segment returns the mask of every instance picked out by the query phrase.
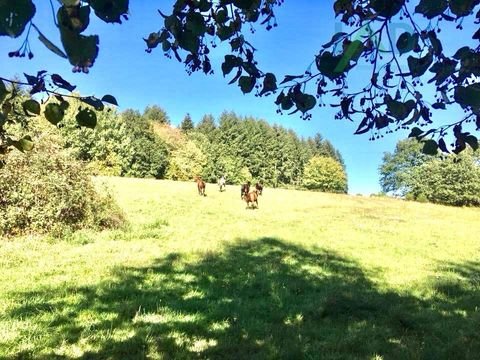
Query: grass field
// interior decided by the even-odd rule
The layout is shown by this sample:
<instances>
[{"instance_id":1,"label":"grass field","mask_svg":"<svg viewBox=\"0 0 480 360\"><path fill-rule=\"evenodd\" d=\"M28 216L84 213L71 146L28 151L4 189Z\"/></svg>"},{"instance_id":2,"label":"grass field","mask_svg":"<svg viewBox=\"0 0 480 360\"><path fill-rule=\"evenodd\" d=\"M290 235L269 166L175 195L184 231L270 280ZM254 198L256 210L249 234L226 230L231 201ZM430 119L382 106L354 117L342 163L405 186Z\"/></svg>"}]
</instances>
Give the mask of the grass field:
<instances>
[{"instance_id":1,"label":"grass field","mask_svg":"<svg viewBox=\"0 0 480 360\"><path fill-rule=\"evenodd\" d=\"M396 200L271 189L265 189L257 210L246 210L237 187L229 187L221 194L214 185L207 184L207 197L198 197L194 183L130 179L95 179L110 186L131 224L124 229L97 233L82 231L60 240L40 238L8 239L0 242L0 359L389 359L479 359L480 352L480 210L463 208L458 209Z\"/></svg>"}]
</instances>

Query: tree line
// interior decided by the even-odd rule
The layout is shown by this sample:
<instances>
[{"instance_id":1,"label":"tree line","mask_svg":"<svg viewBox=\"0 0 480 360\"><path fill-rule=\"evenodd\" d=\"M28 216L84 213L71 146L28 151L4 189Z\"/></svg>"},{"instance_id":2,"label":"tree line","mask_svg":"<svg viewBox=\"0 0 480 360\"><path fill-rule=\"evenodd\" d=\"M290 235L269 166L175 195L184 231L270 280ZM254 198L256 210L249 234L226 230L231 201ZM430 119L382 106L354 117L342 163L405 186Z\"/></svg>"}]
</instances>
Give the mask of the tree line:
<instances>
[{"instance_id":1,"label":"tree line","mask_svg":"<svg viewBox=\"0 0 480 360\"><path fill-rule=\"evenodd\" d=\"M136 110L128 109L120 113L112 109L97 113L97 123L95 129L83 127L79 128L74 115L82 105L73 101L61 124L61 132L66 144L75 158L86 162L94 174L139 177L151 177L159 179L190 180L195 176L201 176L206 182L215 182L224 174L228 184L239 184L245 181L259 181L268 186L291 186L335 192L346 192L348 188L344 161L340 153L332 144L320 134L305 139L300 137L292 130L250 117L243 117L231 112L224 112L216 119L211 115L205 115L195 124L188 113L178 127L172 126L167 113L158 106L149 106L142 113Z\"/></svg>"},{"instance_id":2,"label":"tree line","mask_svg":"<svg viewBox=\"0 0 480 360\"><path fill-rule=\"evenodd\" d=\"M411 200L457 206L480 206L480 152L467 149L460 154L439 154L433 156L422 154L422 144L414 139L407 139L399 142L393 153L385 153L379 170L380 174L380 184L384 192Z\"/></svg>"}]
</instances>

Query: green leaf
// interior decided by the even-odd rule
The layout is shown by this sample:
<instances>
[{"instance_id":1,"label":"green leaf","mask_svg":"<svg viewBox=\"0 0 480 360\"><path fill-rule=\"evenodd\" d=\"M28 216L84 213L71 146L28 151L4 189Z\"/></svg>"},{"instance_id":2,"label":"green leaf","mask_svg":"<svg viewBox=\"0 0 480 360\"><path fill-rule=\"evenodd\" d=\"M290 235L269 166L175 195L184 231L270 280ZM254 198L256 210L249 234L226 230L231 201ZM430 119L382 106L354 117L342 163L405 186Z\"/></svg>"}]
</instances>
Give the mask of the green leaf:
<instances>
[{"instance_id":1,"label":"green leaf","mask_svg":"<svg viewBox=\"0 0 480 360\"><path fill-rule=\"evenodd\" d=\"M338 65L342 57L341 55L337 56L333 55L331 52L325 51L321 55L317 56L316 61L317 68L321 74L327 77L332 80L334 80L342 76L343 76L343 72L337 71Z\"/></svg>"},{"instance_id":2,"label":"green leaf","mask_svg":"<svg viewBox=\"0 0 480 360\"><path fill-rule=\"evenodd\" d=\"M256 82L256 78L255 77L247 76L241 76L239 79L238 83L241 89L241 90L244 94L249 93L252 91L254 87Z\"/></svg>"},{"instance_id":3,"label":"green leaf","mask_svg":"<svg viewBox=\"0 0 480 360\"><path fill-rule=\"evenodd\" d=\"M32 19L35 14L36 10L35 6L31 0L4 0L0 2L0 36L8 36L15 38L22 34L28 22Z\"/></svg>"},{"instance_id":4,"label":"green leaf","mask_svg":"<svg viewBox=\"0 0 480 360\"><path fill-rule=\"evenodd\" d=\"M92 66L95 61L98 54L98 44L99 40L97 35L85 36L80 34L88 25L89 22L90 6L83 6L78 10L63 6L57 11L57 16L61 37L62 44L69 61L73 65L84 69Z\"/></svg>"},{"instance_id":5,"label":"green leaf","mask_svg":"<svg viewBox=\"0 0 480 360\"><path fill-rule=\"evenodd\" d=\"M72 31L78 34L82 32L88 27L90 18L90 6L73 7L63 6L58 9L57 14L57 18L61 33L64 29Z\"/></svg>"},{"instance_id":6,"label":"green leaf","mask_svg":"<svg viewBox=\"0 0 480 360\"><path fill-rule=\"evenodd\" d=\"M84 67L89 67L93 65L98 55L98 45L99 39L97 35L86 36L80 35L68 30L64 30L61 37L63 45L70 63L75 66Z\"/></svg>"},{"instance_id":7,"label":"green leaf","mask_svg":"<svg viewBox=\"0 0 480 360\"><path fill-rule=\"evenodd\" d=\"M421 58L416 58L412 56L409 56L407 60L411 76L415 78L415 77L419 77L423 75L428 69L432 63L433 61L433 56L430 52L428 54Z\"/></svg>"},{"instance_id":8,"label":"green leaf","mask_svg":"<svg viewBox=\"0 0 480 360\"><path fill-rule=\"evenodd\" d=\"M129 0L90 0L90 6L94 9L95 15L104 21L108 23L121 23L121 16L128 13L129 4Z\"/></svg>"},{"instance_id":9,"label":"green leaf","mask_svg":"<svg viewBox=\"0 0 480 360\"><path fill-rule=\"evenodd\" d=\"M398 50L399 50L400 55L407 53L411 51L417 46L419 38L417 34L412 35L408 32L403 32L400 36L397 41L396 45Z\"/></svg>"},{"instance_id":10,"label":"green leaf","mask_svg":"<svg viewBox=\"0 0 480 360\"><path fill-rule=\"evenodd\" d=\"M23 152L32 150L34 146L34 144L30 136L24 136L24 137L17 141L13 141L13 146L19 150L19 151Z\"/></svg>"},{"instance_id":11,"label":"green leaf","mask_svg":"<svg viewBox=\"0 0 480 360\"><path fill-rule=\"evenodd\" d=\"M8 92L3 81L1 79L0 82L0 104L4 101L8 93Z\"/></svg>"},{"instance_id":12,"label":"green leaf","mask_svg":"<svg viewBox=\"0 0 480 360\"><path fill-rule=\"evenodd\" d=\"M455 88L454 97L455 101L463 107L471 107L475 109L480 109L480 83L477 83L467 86L468 87L458 86Z\"/></svg>"},{"instance_id":13,"label":"green leaf","mask_svg":"<svg viewBox=\"0 0 480 360\"><path fill-rule=\"evenodd\" d=\"M438 16L442 14L447 10L448 4L448 0L420 0L419 4L415 7L415 12L424 15L425 18L431 19Z\"/></svg>"},{"instance_id":14,"label":"green leaf","mask_svg":"<svg viewBox=\"0 0 480 360\"><path fill-rule=\"evenodd\" d=\"M424 144L422 151L424 154L431 155L437 155L438 151L438 145L436 141L431 139L425 141Z\"/></svg>"},{"instance_id":15,"label":"green leaf","mask_svg":"<svg viewBox=\"0 0 480 360\"><path fill-rule=\"evenodd\" d=\"M44 113L45 117L48 121L54 125L57 125L63 118L65 114L64 109L59 104L53 103L49 103L48 105L47 103Z\"/></svg>"},{"instance_id":16,"label":"green leaf","mask_svg":"<svg viewBox=\"0 0 480 360\"><path fill-rule=\"evenodd\" d=\"M345 72L349 68L351 60L357 61L361 55L364 49L363 43L359 40L354 40L356 41L351 42L348 46L334 70L334 72L341 73Z\"/></svg>"},{"instance_id":17,"label":"green leaf","mask_svg":"<svg viewBox=\"0 0 480 360\"><path fill-rule=\"evenodd\" d=\"M118 104L116 98L114 96L110 95L107 94L102 97L101 101L104 102L117 106L118 106Z\"/></svg>"},{"instance_id":18,"label":"green leaf","mask_svg":"<svg viewBox=\"0 0 480 360\"><path fill-rule=\"evenodd\" d=\"M38 39L51 51L57 55L63 58L67 58L67 55L47 38L43 35L35 24L31 24L36 30L39 36Z\"/></svg>"},{"instance_id":19,"label":"green leaf","mask_svg":"<svg viewBox=\"0 0 480 360\"><path fill-rule=\"evenodd\" d=\"M22 107L26 115L29 116L40 115L41 108L39 103L36 100L30 99L28 100L27 100L22 103Z\"/></svg>"},{"instance_id":20,"label":"green leaf","mask_svg":"<svg viewBox=\"0 0 480 360\"><path fill-rule=\"evenodd\" d=\"M76 116L76 120L79 125L82 126L94 129L97 123L97 118L96 114L93 110L89 109L80 109Z\"/></svg>"}]
</instances>

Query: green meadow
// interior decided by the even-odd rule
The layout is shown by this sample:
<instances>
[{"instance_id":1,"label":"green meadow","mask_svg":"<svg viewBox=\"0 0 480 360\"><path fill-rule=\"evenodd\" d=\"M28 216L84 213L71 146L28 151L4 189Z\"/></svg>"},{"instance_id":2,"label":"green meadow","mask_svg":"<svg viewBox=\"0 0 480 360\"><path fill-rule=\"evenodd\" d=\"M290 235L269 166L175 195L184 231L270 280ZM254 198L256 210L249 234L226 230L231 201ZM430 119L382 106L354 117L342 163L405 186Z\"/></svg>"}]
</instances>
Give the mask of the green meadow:
<instances>
[{"instance_id":1,"label":"green meadow","mask_svg":"<svg viewBox=\"0 0 480 360\"><path fill-rule=\"evenodd\" d=\"M108 185L129 222L124 228L99 233L88 231L66 234L64 238L34 237L3 239L0 244L0 359L479 359L480 353L480 209L454 208L395 200L266 188L259 200L259 210L246 209L238 186L230 186L221 194L215 184L207 184L207 197L198 196L195 183L118 178L95 178L96 183Z\"/></svg>"}]
</instances>

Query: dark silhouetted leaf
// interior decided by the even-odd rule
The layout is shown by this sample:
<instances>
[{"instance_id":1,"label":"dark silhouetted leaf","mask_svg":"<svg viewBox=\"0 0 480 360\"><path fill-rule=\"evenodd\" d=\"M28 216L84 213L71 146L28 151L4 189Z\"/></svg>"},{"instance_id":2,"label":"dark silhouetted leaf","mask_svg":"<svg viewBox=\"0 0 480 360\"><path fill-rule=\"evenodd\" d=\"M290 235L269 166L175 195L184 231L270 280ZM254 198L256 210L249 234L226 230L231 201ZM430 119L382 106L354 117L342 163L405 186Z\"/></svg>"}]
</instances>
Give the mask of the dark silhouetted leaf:
<instances>
[{"instance_id":1,"label":"dark silhouetted leaf","mask_svg":"<svg viewBox=\"0 0 480 360\"><path fill-rule=\"evenodd\" d=\"M325 49L328 48L338 41L348 33L343 32L339 32L335 34L329 42L321 46Z\"/></svg>"},{"instance_id":2,"label":"dark silhouetted leaf","mask_svg":"<svg viewBox=\"0 0 480 360\"><path fill-rule=\"evenodd\" d=\"M478 138L473 135L467 135L464 139L466 143L468 143L471 148L476 151L479 147Z\"/></svg>"},{"instance_id":3,"label":"dark silhouetted leaf","mask_svg":"<svg viewBox=\"0 0 480 360\"><path fill-rule=\"evenodd\" d=\"M478 0L449 0L449 5L450 9L455 16L461 17L469 15L473 10L476 5L478 5Z\"/></svg>"},{"instance_id":4,"label":"dark silhouetted leaf","mask_svg":"<svg viewBox=\"0 0 480 360\"><path fill-rule=\"evenodd\" d=\"M315 96L308 94L301 93L295 95L294 102L298 110L302 112L303 113L305 113L314 108L316 104L316 100Z\"/></svg>"},{"instance_id":5,"label":"dark silhouetted leaf","mask_svg":"<svg viewBox=\"0 0 480 360\"><path fill-rule=\"evenodd\" d=\"M264 95L266 93L274 91L277 89L277 81L275 75L272 73L267 73L264 78L263 87L262 92L261 90L260 95Z\"/></svg>"},{"instance_id":6,"label":"dark silhouetted leaf","mask_svg":"<svg viewBox=\"0 0 480 360\"><path fill-rule=\"evenodd\" d=\"M241 66L243 62L242 58L232 55L225 55L225 59L223 63L222 64L222 71L224 76L228 75L233 69L233 68Z\"/></svg>"},{"instance_id":7,"label":"dark silhouetted leaf","mask_svg":"<svg viewBox=\"0 0 480 360\"><path fill-rule=\"evenodd\" d=\"M34 146L34 144L30 136L24 136L24 137L17 141L13 141L13 146L19 150L19 151L23 152L32 150Z\"/></svg>"},{"instance_id":8,"label":"dark silhouetted leaf","mask_svg":"<svg viewBox=\"0 0 480 360\"><path fill-rule=\"evenodd\" d=\"M54 103L50 103L46 105L45 109L44 114L47 120L54 125L57 125L63 118L65 114L64 109L58 104Z\"/></svg>"},{"instance_id":9,"label":"dark silhouetted leaf","mask_svg":"<svg viewBox=\"0 0 480 360\"><path fill-rule=\"evenodd\" d=\"M121 23L121 16L128 13L129 0L91 0L89 2L95 13L99 18L108 23Z\"/></svg>"},{"instance_id":10,"label":"dark silhouetted leaf","mask_svg":"<svg viewBox=\"0 0 480 360\"><path fill-rule=\"evenodd\" d=\"M407 60L411 76L414 77L419 77L423 75L428 69L432 63L433 61L433 55L429 53L428 54L421 58L416 58L412 56L409 56Z\"/></svg>"},{"instance_id":11,"label":"dark silhouetted leaf","mask_svg":"<svg viewBox=\"0 0 480 360\"><path fill-rule=\"evenodd\" d=\"M117 106L118 106L118 104L116 98L114 96L110 95L107 94L102 97L101 101L104 102Z\"/></svg>"},{"instance_id":12,"label":"dark silhouetted leaf","mask_svg":"<svg viewBox=\"0 0 480 360\"><path fill-rule=\"evenodd\" d=\"M445 153L449 153L447 146L444 139L442 138L440 138L438 144L439 149L443 152Z\"/></svg>"},{"instance_id":13,"label":"dark silhouetted leaf","mask_svg":"<svg viewBox=\"0 0 480 360\"><path fill-rule=\"evenodd\" d=\"M81 97L80 100L85 103L95 108L95 110L100 111L101 111L104 109L104 105L102 101L99 99L93 96L88 96L90 97Z\"/></svg>"},{"instance_id":14,"label":"dark silhouetted leaf","mask_svg":"<svg viewBox=\"0 0 480 360\"><path fill-rule=\"evenodd\" d=\"M342 57L342 55L336 56L331 53L327 51L316 57L316 63L317 67L321 74L333 80L343 76L343 72L337 71L338 65Z\"/></svg>"},{"instance_id":15,"label":"dark silhouetted leaf","mask_svg":"<svg viewBox=\"0 0 480 360\"><path fill-rule=\"evenodd\" d=\"M63 79L60 75L56 74L52 74L51 77L52 80L55 85L71 92L72 91L77 87L71 84L67 81Z\"/></svg>"},{"instance_id":16,"label":"dark silhouetted leaf","mask_svg":"<svg viewBox=\"0 0 480 360\"><path fill-rule=\"evenodd\" d=\"M0 104L4 101L8 93L8 92L3 81L0 78Z\"/></svg>"},{"instance_id":17,"label":"dark silhouetted leaf","mask_svg":"<svg viewBox=\"0 0 480 360\"><path fill-rule=\"evenodd\" d=\"M76 120L79 125L82 126L94 129L97 123L97 118L96 114L93 110L89 109L82 109L77 113L76 118Z\"/></svg>"},{"instance_id":18,"label":"dark silhouetted leaf","mask_svg":"<svg viewBox=\"0 0 480 360\"><path fill-rule=\"evenodd\" d=\"M463 107L471 107L476 109L480 108L480 83L476 83L465 87L461 86L456 87L454 95L455 101Z\"/></svg>"},{"instance_id":19,"label":"dark silhouetted leaf","mask_svg":"<svg viewBox=\"0 0 480 360\"><path fill-rule=\"evenodd\" d=\"M423 132L420 128L416 127L414 127L413 129L412 127L410 134L409 133L409 138L414 138L412 137L418 138L421 134L422 136Z\"/></svg>"},{"instance_id":20,"label":"dark silhouetted leaf","mask_svg":"<svg viewBox=\"0 0 480 360\"><path fill-rule=\"evenodd\" d=\"M57 14L57 18L60 30L62 32L65 30L71 31L78 35L82 32L88 27L90 19L90 6L71 7L67 6L63 6L58 9Z\"/></svg>"},{"instance_id":21,"label":"dark silhouetted leaf","mask_svg":"<svg viewBox=\"0 0 480 360\"><path fill-rule=\"evenodd\" d=\"M0 2L0 36L7 36L15 38L22 34L27 24L33 17L36 11L36 8L31 0L5 0Z\"/></svg>"},{"instance_id":22,"label":"dark silhouetted leaf","mask_svg":"<svg viewBox=\"0 0 480 360\"><path fill-rule=\"evenodd\" d=\"M38 33L39 37L38 37L41 42L51 51L57 55L63 58L67 58L67 55L59 48L43 35L35 24L31 24L36 30Z\"/></svg>"},{"instance_id":23,"label":"dark silhouetted leaf","mask_svg":"<svg viewBox=\"0 0 480 360\"><path fill-rule=\"evenodd\" d=\"M438 146L437 142L431 139L424 141L424 145L422 151L424 154L431 155L437 155L438 153Z\"/></svg>"},{"instance_id":24,"label":"dark silhouetted leaf","mask_svg":"<svg viewBox=\"0 0 480 360\"><path fill-rule=\"evenodd\" d=\"M30 99L28 100L27 100L22 103L22 107L26 115L29 116L40 115L40 105L36 100Z\"/></svg>"},{"instance_id":25,"label":"dark silhouetted leaf","mask_svg":"<svg viewBox=\"0 0 480 360\"><path fill-rule=\"evenodd\" d=\"M341 73L345 72L349 68L351 60L357 61L361 55L364 49L363 43L359 40L355 40L348 45L340 60L334 70L334 72Z\"/></svg>"},{"instance_id":26,"label":"dark silhouetted leaf","mask_svg":"<svg viewBox=\"0 0 480 360\"><path fill-rule=\"evenodd\" d=\"M415 7L415 12L423 14L426 18L431 19L440 15L446 11L448 6L448 0L420 0L419 4Z\"/></svg>"},{"instance_id":27,"label":"dark silhouetted leaf","mask_svg":"<svg viewBox=\"0 0 480 360\"><path fill-rule=\"evenodd\" d=\"M413 35L408 32L403 32L400 36L397 41L396 45L398 50L399 50L400 55L407 53L413 50L418 44L418 35L416 34Z\"/></svg>"},{"instance_id":28,"label":"dark silhouetted leaf","mask_svg":"<svg viewBox=\"0 0 480 360\"><path fill-rule=\"evenodd\" d=\"M255 85L256 81L256 79L255 77L247 76L241 76L239 79L238 83L241 89L241 90L244 94L246 93L250 93L253 89Z\"/></svg>"},{"instance_id":29,"label":"dark silhouetted leaf","mask_svg":"<svg viewBox=\"0 0 480 360\"><path fill-rule=\"evenodd\" d=\"M381 16L388 18L389 18L397 14L401 9L405 2L405 0L371 0L370 3L371 7L375 10L375 12Z\"/></svg>"}]
</instances>

